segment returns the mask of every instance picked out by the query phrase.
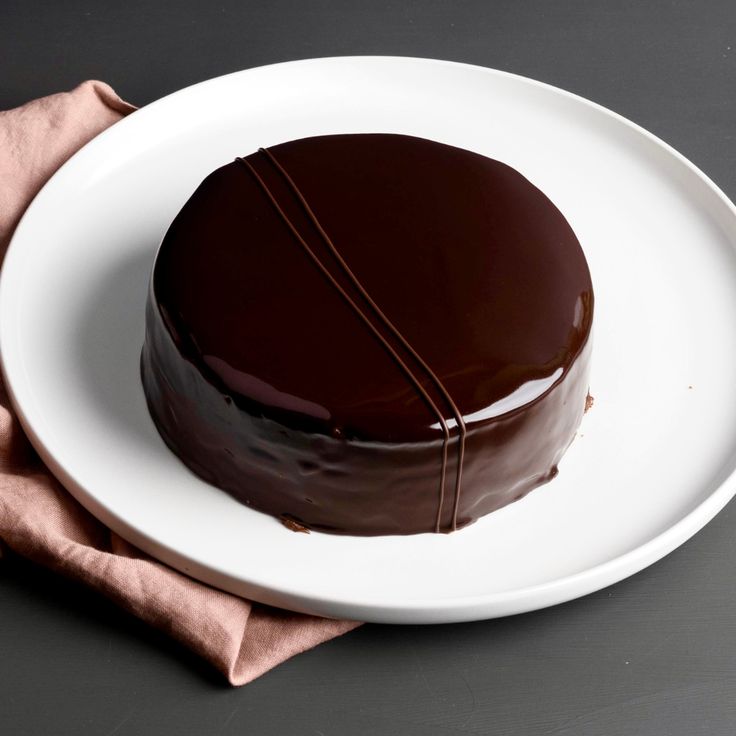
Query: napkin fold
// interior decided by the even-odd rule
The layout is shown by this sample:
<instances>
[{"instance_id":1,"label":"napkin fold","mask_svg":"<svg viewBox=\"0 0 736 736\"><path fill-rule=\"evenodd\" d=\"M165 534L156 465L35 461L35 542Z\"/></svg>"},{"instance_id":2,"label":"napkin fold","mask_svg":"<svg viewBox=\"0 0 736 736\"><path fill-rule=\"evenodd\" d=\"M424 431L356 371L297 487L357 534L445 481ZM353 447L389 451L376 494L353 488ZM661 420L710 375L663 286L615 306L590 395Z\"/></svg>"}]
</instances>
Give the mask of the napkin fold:
<instances>
[{"instance_id":1,"label":"napkin fold","mask_svg":"<svg viewBox=\"0 0 736 736\"><path fill-rule=\"evenodd\" d=\"M292 656L361 625L357 622L332 620L284 611L231 595L194 580L157 561L123 540L86 511L53 477L30 445L11 407L4 385L0 382L0 540L14 552L96 589L136 616L181 641L218 668L234 686L245 684ZM72 91L48 96L0 113L0 258L4 257L11 235L28 204L56 169L91 138L136 109L101 81L86 81Z\"/></svg>"}]
</instances>

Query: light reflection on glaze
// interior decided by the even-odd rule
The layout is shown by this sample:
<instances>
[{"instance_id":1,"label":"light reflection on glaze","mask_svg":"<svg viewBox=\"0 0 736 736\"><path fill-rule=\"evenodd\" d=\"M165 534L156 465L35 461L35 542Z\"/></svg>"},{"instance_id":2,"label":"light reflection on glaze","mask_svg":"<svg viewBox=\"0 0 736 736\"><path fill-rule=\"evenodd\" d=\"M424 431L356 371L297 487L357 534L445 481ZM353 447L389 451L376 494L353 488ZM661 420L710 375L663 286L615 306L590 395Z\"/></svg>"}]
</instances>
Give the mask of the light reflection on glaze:
<instances>
[{"instance_id":1,"label":"light reflection on glaze","mask_svg":"<svg viewBox=\"0 0 736 736\"><path fill-rule=\"evenodd\" d=\"M258 378L234 369L223 360L215 356L204 355L202 358L205 364L212 369L225 384L232 387L236 393L248 396L254 400L264 405L306 415L317 419L330 420L330 414L326 408L308 400L280 391L275 387Z\"/></svg>"},{"instance_id":2,"label":"light reflection on glaze","mask_svg":"<svg viewBox=\"0 0 736 736\"><path fill-rule=\"evenodd\" d=\"M495 418L523 407L535 401L550 389L563 373L562 367L555 369L553 374L547 377L526 382L507 396L500 399L484 409L473 413L464 417L466 424L472 424ZM454 419L449 419L447 424L454 429Z\"/></svg>"}]
</instances>

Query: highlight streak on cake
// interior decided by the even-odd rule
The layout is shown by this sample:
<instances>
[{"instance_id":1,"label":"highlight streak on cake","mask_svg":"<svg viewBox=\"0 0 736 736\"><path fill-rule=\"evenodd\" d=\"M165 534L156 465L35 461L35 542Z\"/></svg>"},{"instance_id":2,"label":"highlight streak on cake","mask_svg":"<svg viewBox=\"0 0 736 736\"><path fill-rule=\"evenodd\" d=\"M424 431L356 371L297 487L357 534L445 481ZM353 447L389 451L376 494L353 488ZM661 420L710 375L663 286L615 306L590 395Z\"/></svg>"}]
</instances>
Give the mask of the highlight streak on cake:
<instances>
[{"instance_id":1,"label":"highlight streak on cake","mask_svg":"<svg viewBox=\"0 0 736 736\"><path fill-rule=\"evenodd\" d=\"M438 418L443 432L442 465L440 484L440 499L435 531L440 532L440 518L444 499L447 458L447 450L450 437L449 430L447 423L438 407L407 365L393 348L319 259L288 217L262 178L251 164L244 158L238 157L235 159L247 168L310 259L349 305L377 339L398 364L424 400ZM453 531L455 527L455 519L453 519ZM456 498L455 511L457 505Z\"/></svg>"},{"instance_id":2,"label":"highlight streak on cake","mask_svg":"<svg viewBox=\"0 0 736 736\"><path fill-rule=\"evenodd\" d=\"M321 236L324 242L341 267L343 271L364 299L371 307L374 313L391 333L418 363L428 375L432 382L448 404L455 418L459 431L458 461L452 519L452 532L457 528L457 516L461 490L465 445L467 430L462 414L444 385L434 372L376 303L343 258L292 178L268 148L259 148L259 152L264 153L283 176ZM438 512L437 529L439 531L442 503Z\"/></svg>"}]
</instances>

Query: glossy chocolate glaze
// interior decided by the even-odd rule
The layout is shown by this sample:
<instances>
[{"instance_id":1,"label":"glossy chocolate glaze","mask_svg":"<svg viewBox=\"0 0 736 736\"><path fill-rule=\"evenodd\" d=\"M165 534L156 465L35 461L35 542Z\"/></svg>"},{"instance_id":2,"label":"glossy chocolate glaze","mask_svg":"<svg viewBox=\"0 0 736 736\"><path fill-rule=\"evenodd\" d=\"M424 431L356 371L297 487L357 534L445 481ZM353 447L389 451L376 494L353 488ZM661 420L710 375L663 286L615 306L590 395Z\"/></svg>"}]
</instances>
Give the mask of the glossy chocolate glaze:
<instances>
[{"instance_id":1,"label":"glossy chocolate glaze","mask_svg":"<svg viewBox=\"0 0 736 736\"><path fill-rule=\"evenodd\" d=\"M551 478L582 417L587 393L593 297L588 267L574 233L555 206L519 173L501 163L460 149L404 135L368 134L318 137L289 142L230 163L207 177L171 225L156 259L147 308L142 374L150 411L165 441L193 471L257 509L321 530L352 534L404 534L458 528L522 496Z\"/></svg>"}]
</instances>

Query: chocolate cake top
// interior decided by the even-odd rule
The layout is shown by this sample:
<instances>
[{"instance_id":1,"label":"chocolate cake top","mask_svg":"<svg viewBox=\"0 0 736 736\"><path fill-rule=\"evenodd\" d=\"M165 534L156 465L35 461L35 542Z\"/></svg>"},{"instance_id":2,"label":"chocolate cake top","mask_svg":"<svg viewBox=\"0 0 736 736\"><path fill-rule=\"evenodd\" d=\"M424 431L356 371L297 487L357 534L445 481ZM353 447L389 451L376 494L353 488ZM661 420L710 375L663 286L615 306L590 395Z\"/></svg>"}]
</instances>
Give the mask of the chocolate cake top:
<instances>
[{"instance_id":1,"label":"chocolate cake top","mask_svg":"<svg viewBox=\"0 0 736 736\"><path fill-rule=\"evenodd\" d=\"M589 336L593 310L591 278L581 247L565 218L544 194L510 166L472 152L418 138L391 134L352 134L306 138L274 146L225 165L206 178L174 220L162 244L154 269L153 294L178 348L223 394L244 410L295 429L370 442L406 443L435 440L527 405L544 394L563 377Z\"/></svg>"}]
</instances>

